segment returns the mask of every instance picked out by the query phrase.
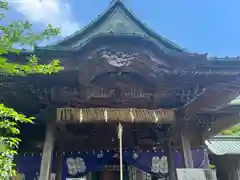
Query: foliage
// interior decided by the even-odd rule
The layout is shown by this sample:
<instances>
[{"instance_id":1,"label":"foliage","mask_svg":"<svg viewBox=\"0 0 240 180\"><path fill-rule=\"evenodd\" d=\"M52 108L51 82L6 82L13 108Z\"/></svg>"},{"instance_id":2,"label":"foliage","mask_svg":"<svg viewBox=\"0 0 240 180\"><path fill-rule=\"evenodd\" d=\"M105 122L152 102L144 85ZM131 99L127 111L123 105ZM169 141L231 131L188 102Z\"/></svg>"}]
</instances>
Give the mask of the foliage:
<instances>
[{"instance_id":1,"label":"foliage","mask_svg":"<svg viewBox=\"0 0 240 180\"><path fill-rule=\"evenodd\" d=\"M212 164L210 164L210 169L215 170L216 168L216 166Z\"/></svg>"},{"instance_id":2,"label":"foliage","mask_svg":"<svg viewBox=\"0 0 240 180\"><path fill-rule=\"evenodd\" d=\"M0 115L1 119L0 124L1 132L4 132L4 135L0 136L1 149L0 162L0 179L10 179L14 174L14 168L13 170L14 165L12 160L13 156L17 154L17 151L16 151L20 141L20 139L16 137L13 137L13 135L16 135L20 133L20 131L18 128L18 123L32 123L34 118L33 117L27 118L25 115L17 113L17 112L10 108L5 107L3 104L0 104Z\"/></svg>"},{"instance_id":3,"label":"foliage","mask_svg":"<svg viewBox=\"0 0 240 180\"><path fill-rule=\"evenodd\" d=\"M236 125L228 129L223 131L221 134L222 135L227 135L236 136L240 136L240 125L238 125L240 124Z\"/></svg>"},{"instance_id":4,"label":"foliage","mask_svg":"<svg viewBox=\"0 0 240 180\"><path fill-rule=\"evenodd\" d=\"M39 59L33 54L28 57L25 64L20 64L14 63L7 58L9 53L14 53L18 54L22 51L18 49L17 50L16 45L21 46L25 46L36 47L37 43L47 39L58 34L60 29L55 29L50 25L42 32L37 34L32 31L32 25L26 21L19 20L6 25L0 25L0 73L6 76L11 76L18 75L22 76L31 74L36 73L49 74L57 72L61 70L61 68L59 65L59 61L55 60L48 64L39 64ZM0 180L9 180L15 173L14 169L13 158L17 153L18 146L21 140L16 137L20 132L18 125L20 123L32 123L34 119L33 117L26 117L25 115L18 113L12 109L0 104ZM0 20L4 19L8 9L8 5L7 1L0 0ZM5 82L0 82L3 84Z\"/></svg>"}]
</instances>

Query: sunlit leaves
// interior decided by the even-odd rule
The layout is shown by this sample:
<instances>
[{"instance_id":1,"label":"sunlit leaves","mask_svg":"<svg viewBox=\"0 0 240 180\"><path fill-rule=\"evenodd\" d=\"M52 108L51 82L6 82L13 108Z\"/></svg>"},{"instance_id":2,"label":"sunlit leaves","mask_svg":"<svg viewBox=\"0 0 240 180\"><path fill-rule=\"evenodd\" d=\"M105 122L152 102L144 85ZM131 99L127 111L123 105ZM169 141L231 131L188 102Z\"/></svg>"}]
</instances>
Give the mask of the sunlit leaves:
<instances>
[{"instance_id":1,"label":"sunlit leaves","mask_svg":"<svg viewBox=\"0 0 240 180\"><path fill-rule=\"evenodd\" d=\"M55 60L52 61L48 64L39 64L39 60L36 56L32 55L26 58L26 63L23 65L8 62L8 59L5 58L5 55L9 53L20 53L19 49L15 48L15 45L23 46L25 45L35 47L37 42L40 42L49 38L59 33L59 29L55 29L50 25L41 33L37 34L32 31L32 25L28 22L19 20L10 24L7 26L0 25L0 71L10 75L25 75L29 74L38 73L49 74L57 72L62 69L59 65L59 61Z\"/></svg>"},{"instance_id":2,"label":"sunlit leaves","mask_svg":"<svg viewBox=\"0 0 240 180\"><path fill-rule=\"evenodd\" d=\"M0 1L0 20L4 18L5 16L4 12L8 9L8 3L5 1Z\"/></svg>"},{"instance_id":3,"label":"sunlit leaves","mask_svg":"<svg viewBox=\"0 0 240 180\"><path fill-rule=\"evenodd\" d=\"M37 42L38 43L50 38L53 36L57 35L60 31L57 27L57 29L54 28L50 25L48 25L44 31L40 33L34 33L32 29L32 25L27 21L20 20L10 23L8 26L0 25L0 49L4 48L4 52L1 52L0 55L7 54L5 53L12 52L16 52L20 51L16 48L14 48L14 44L15 46L16 44L20 46L27 45L31 47L35 47Z\"/></svg>"},{"instance_id":4,"label":"sunlit leaves","mask_svg":"<svg viewBox=\"0 0 240 180\"><path fill-rule=\"evenodd\" d=\"M0 71L12 75L23 75L35 73L40 73L49 74L57 72L62 69L60 68L58 60L54 60L50 63L46 65L38 64L38 58L33 55L26 59L26 64L22 65L16 64L11 63L6 60L5 55L9 53L18 53L21 51L15 46L22 47L26 46L34 48L37 44L58 34L61 30L52 27L52 25L48 25L44 31L40 33L35 33L32 29L32 25L27 21L19 20L9 24L8 26L0 25ZM0 0L0 9L7 10L7 4Z\"/></svg>"},{"instance_id":5,"label":"sunlit leaves","mask_svg":"<svg viewBox=\"0 0 240 180\"><path fill-rule=\"evenodd\" d=\"M1 134L0 139L0 179L10 179L15 173L14 169L15 165L12 160L13 160L14 155L16 155L19 144L21 140L18 138L13 136L20 133L20 131L18 128L18 122L23 123L32 123L34 119L33 117L28 118L24 115L16 112L16 111L11 108L7 108L2 104L0 104L0 130Z\"/></svg>"},{"instance_id":6,"label":"sunlit leaves","mask_svg":"<svg viewBox=\"0 0 240 180\"><path fill-rule=\"evenodd\" d=\"M55 73L61 70L62 68L58 60L53 60L48 64L39 64L38 62L38 58L34 55L28 57L28 63L23 65L21 64L10 63L6 61L6 58L2 57L0 57L0 70L8 75L20 75L24 76L25 75L41 73L44 74L50 74Z\"/></svg>"},{"instance_id":7,"label":"sunlit leaves","mask_svg":"<svg viewBox=\"0 0 240 180\"><path fill-rule=\"evenodd\" d=\"M63 69L61 68L58 60L53 60L48 64L40 64L38 57L33 54L27 57L25 64L20 64L14 61L9 61L8 56L9 53L13 53L17 54L22 51L15 47L31 47L33 50L37 44L58 34L60 30L52 27L51 25L48 25L44 31L40 33L35 33L32 29L32 25L28 21L18 20L19 21L12 22L7 25L0 25L0 73L9 76L19 75L22 76L34 74L38 73L45 74L50 74L55 73ZM13 158L17 153L18 146L21 140L16 136L21 133L17 125L20 123L33 123L34 117L27 117L24 115L17 112L13 109L4 106L4 104L0 104L0 180L10 180L16 172L15 171L15 165L13 162ZM5 18L5 14L8 9L8 4L7 0L0 0L0 20Z\"/></svg>"},{"instance_id":8,"label":"sunlit leaves","mask_svg":"<svg viewBox=\"0 0 240 180\"><path fill-rule=\"evenodd\" d=\"M223 135L236 136L240 136L240 125L236 125L228 129L223 131L221 134Z\"/></svg>"}]
</instances>

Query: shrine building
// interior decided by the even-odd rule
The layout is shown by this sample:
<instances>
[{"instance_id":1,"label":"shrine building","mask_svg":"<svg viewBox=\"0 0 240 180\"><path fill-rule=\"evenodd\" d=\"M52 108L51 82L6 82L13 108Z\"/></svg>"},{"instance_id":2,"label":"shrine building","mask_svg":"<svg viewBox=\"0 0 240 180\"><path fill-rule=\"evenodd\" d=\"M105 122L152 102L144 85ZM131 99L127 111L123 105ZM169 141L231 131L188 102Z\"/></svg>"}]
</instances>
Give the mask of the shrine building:
<instances>
[{"instance_id":1,"label":"shrine building","mask_svg":"<svg viewBox=\"0 0 240 180\"><path fill-rule=\"evenodd\" d=\"M209 169L208 157L206 149L205 141L227 128L237 123L239 119L239 108L235 108L229 103L239 95L240 89L240 57L215 57L209 58L207 54L202 54L190 52L153 31L142 22L120 0L116 0L101 14L87 26L53 45L37 48L31 52L23 52L19 54L9 54L9 60L24 63L28 55L34 54L38 56L42 63L48 63L53 59L58 59L65 69L53 75L31 75L24 77L6 77L6 81L13 84L10 90L6 88L0 88L6 92L2 99L3 103L26 115L36 117L36 123L21 125L21 143L19 155L16 159L18 171L27 179L32 180L37 177L41 180L47 180L51 174L51 179L64 180L73 178L93 180L147 180L164 179L177 180L176 169L189 168Z\"/></svg>"}]
</instances>

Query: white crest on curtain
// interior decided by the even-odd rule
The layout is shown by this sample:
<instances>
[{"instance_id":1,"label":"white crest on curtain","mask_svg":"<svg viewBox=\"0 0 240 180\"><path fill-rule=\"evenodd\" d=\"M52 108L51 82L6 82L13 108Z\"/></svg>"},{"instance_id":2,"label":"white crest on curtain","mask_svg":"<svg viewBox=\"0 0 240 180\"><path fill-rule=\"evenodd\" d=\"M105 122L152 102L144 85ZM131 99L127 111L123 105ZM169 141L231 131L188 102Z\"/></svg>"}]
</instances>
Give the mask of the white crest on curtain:
<instances>
[{"instance_id":1,"label":"white crest on curtain","mask_svg":"<svg viewBox=\"0 0 240 180\"><path fill-rule=\"evenodd\" d=\"M97 154L97 158L103 158L103 154L102 153L98 153L100 154Z\"/></svg>"},{"instance_id":2,"label":"white crest on curtain","mask_svg":"<svg viewBox=\"0 0 240 180\"><path fill-rule=\"evenodd\" d=\"M84 160L80 157L75 158L77 159L71 158L67 158L66 163L67 163L68 173L71 175L77 175L77 173L84 173L86 170L86 166Z\"/></svg>"},{"instance_id":3,"label":"white crest on curtain","mask_svg":"<svg viewBox=\"0 0 240 180\"><path fill-rule=\"evenodd\" d=\"M152 159L152 165L151 170L152 172L158 174L156 173L160 173L164 174L168 173L168 165L167 158L166 156L162 156L161 158L157 156L154 156Z\"/></svg>"},{"instance_id":4,"label":"white crest on curtain","mask_svg":"<svg viewBox=\"0 0 240 180\"><path fill-rule=\"evenodd\" d=\"M113 158L118 158L119 156L118 152L117 154L116 152L113 156Z\"/></svg>"},{"instance_id":5,"label":"white crest on curtain","mask_svg":"<svg viewBox=\"0 0 240 180\"><path fill-rule=\"evenodd\" d=\"M133 154L133 159L135 159L135 160L140 156L136 153Z\"/></svg>"}]
</instances>

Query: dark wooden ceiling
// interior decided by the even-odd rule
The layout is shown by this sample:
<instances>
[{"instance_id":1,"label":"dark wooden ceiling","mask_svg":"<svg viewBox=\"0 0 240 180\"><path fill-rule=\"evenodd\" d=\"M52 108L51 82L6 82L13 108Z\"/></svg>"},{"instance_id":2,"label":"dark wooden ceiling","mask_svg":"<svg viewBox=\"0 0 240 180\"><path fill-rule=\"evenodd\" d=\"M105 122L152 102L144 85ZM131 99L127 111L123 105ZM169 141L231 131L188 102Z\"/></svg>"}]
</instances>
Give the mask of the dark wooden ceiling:
<instances>
[{"instance_id":1,"label":"dark wooden ceiling","mask_svg":"<svg viewBox=\"0 0 240 180\"><path fill-rule=\"evenodd\" d=\"M88 124L59 124L56 126L55 137L56 151L72 151L98 149L114 149L119 147L117 124L110 123ZM123 124L123 147L130 149L136 149L138 148L147 149L155 147L164 147L167 136L167 132L171 125L169 124L159 125L157 128L156 124L148 124ZM36 124L34 125L23 125L21 128L21 137L23 140L20 150L24 151L39 151L43 148L45 128L43 124Z\"/></svg>"}]
</instances>

